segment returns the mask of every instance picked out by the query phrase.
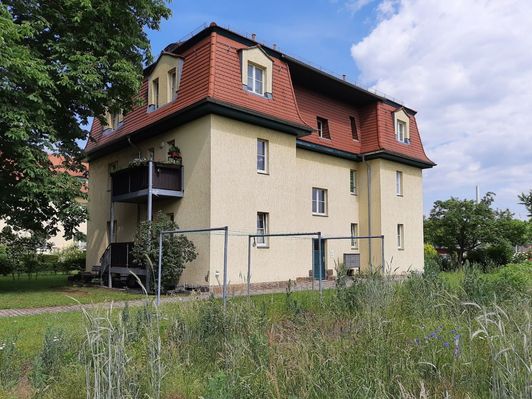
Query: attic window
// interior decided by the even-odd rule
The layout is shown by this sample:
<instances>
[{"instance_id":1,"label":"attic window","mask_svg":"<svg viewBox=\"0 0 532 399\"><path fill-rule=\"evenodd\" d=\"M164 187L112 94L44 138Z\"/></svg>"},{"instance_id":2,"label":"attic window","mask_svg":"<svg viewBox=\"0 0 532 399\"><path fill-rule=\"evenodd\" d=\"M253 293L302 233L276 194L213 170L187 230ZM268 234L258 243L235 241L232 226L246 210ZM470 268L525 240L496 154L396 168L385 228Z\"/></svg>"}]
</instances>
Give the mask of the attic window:
<instances>
[{"instance_id":1,"label":"attic window","mask_svg":"<svg viewBox=\"0 0 532 399\"><path fill-rule=\"evenodd\" d=\"M264 95L264 83L265 69L251 63L248 63L248 67L247 86L248 90L256 94Z\"/></svg>"},{"instance_id":2,"label":"attic window","mask_svg":"<svg viewBox=\"0 0 532 399\"><path fill-rule=\"evenodd\" d=\"M241 49L240 51L241 71L241 80L243 89L248 92L252 93L267 99L272 99L273 59L269 57L267 53L259 46Z\"/></svg>"},{"instance_id":3,"label":"attic window","mask_svg":"<svg viewBox=\"0 0 532 399\"><path fill-rule=\"evenodd\" d=\"M406 122L401 120L397 120L396 131L396 139L400 142L404 143L408 143L409 141L407 137L406 130Z\"/></svg>"},{"instance_id":4,"label":"attic window","mask_svg":"<svg viewBox=\"0 0 532 399\"><path fill-rule=\"evenodd\" d=\"M105 134L109 134L123 126L123 115L121 111L119 112L115 112L113 113L107 112L105 116L105 120L106 120L103 132Z\"/></svg>"},{"instance_id":5,"label":"attic window","mask_svg":"<svg viewBox=\"0 0 532 399\"><path fill-rule=\"evenodd\" d=\"M168 72L168 102L174 101L176 99L177 93L177 71L175 67Z\"/></svg>"},{"instance_id":6,"label":"attic window","mask_svg":"<svg viewBox=\"0 0 532 399\"><path fill-rule=\"evenodd\" d=\"M356 121L354 117L352 116L350 116L350 122L352 135L352 139L355 140L359 140L358 132L357 130Z\"/></svg>"},{"instance_id":7,"label":"attic window","mask_svg":"<svg viewBox=\"0 0 532 399\"><path fill-rule=\"evenodd\" d=\"M410 119L408 115L403 108L401 108L393 113L395 130L395 137L398 142L405 144L410 144Z\"/></svg>"},{"instance_id":8,"label":"attic window","mask_svg":"<svg viewBox=\"0 0 532 399\"><path fill-rule=\"evenodd\" d=\"M155 109L159 108L159 80L158 78L153 80L151 85L152 87L151 106Z\"/></svg>"},{"instance_id":9,"label":"attic window","mask_svg":"<svg viewBox=\"0 0 532 399\"><path fill-rule=\"evenodd\" d=\"M320 138L331 139L328 122L328 120L324 118L318 117L317 118L317 127L318 135Z\"/></svg>"}]
</instances>

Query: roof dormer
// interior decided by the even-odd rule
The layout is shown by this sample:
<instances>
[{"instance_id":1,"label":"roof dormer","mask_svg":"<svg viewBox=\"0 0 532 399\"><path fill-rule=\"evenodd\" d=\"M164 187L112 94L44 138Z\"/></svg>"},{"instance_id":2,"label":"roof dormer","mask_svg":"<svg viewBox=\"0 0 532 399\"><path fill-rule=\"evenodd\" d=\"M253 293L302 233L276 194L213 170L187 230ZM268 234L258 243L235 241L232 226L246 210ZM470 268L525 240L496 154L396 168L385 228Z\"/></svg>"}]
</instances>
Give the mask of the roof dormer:
<instances>
[{"instance_id":1,"label":"roof dormer","mask_svg":"<svg viewBox=\"0 0 532 399\"><path fill-rule=\"evenodd\" d=\"M148 112L151 112L165 105L174 101L177 97L179 89L184 61L183 58L172 53L164 53L163 51L151 69L150 73L147 77L148 83Z\"/></svg>"},{"instance_id":2,"label":"roof dormer","mask_svg":"<svg viewBox=\"0 0 532 399\"><path fill-rule=\"evenodd\" d=\"M395 135L396 140L404 144L410 144L410 117L402 106L393 112Z\"/></svg>"},{"instance_id":3,"label":"roof dormer","mask_svg":"<svg viewBox=\"0 0 532 399\"><path fill-rule=\"evenodd\" d=\"M253 46L255 47L246 48L241 50L241 70L242 84L244 89L252 93L268 98L272 98L272 89L273 61L260 46Z\"/></svg>"}]
</instances>

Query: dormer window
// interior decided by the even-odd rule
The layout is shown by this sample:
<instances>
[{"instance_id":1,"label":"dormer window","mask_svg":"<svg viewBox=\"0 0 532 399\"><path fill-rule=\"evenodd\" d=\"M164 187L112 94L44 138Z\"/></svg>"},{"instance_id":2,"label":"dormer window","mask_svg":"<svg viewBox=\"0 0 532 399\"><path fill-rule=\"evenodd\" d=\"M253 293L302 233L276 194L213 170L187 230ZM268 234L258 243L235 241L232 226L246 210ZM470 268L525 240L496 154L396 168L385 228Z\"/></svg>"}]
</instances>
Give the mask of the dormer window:
<instances>
[{"instance_id":1,"label":"dormer window","mask_svg":"<svg viewBox=\"0 0 532 399\"><path fill-rule=\"evenodd\" d=\"M409 118L404 109L402 108L393 113L394 117L395 131L395 137L398 142L406 144L410 144L409 123Z\"/></svg>"},{"instance_id":2,"label":"dormer window","mask_svg":"<svg viewBox=\"0 0 532 399\"><path fill-rule=\"evenodd\" d=\"M264 69L258 66L248 62L248 77L247 84L248 90L260 95L264 95Z\"/></svg>"},{"instance_id":3,"label":"dormer window","mask_svg":"<svg viewBox=\"0 0 532 399\"><path fill-rule=\"evenodd\" d=\"M177 95L177 71L175 67L168 72L168 102L174 101L176 99Z\"/></svg>"},{"instance_id":4,"label":"dormer window","mask_svg":"<svg viewBox=\"0 0 532 399\"><path fill-rule=\"evenodd\" d=\"M123 114L120 110L120 112L113 112L115 113L107 112L105 115L105 120L106 120L103 132L105 134L109 134L114 131L120 128L123 124Z\"/></svg>"},{"instance_id":5,"label":"dormer window","mask_svg":"<svg viewBox=\"0 0 532 399\"><path fill-rule=\"evenodd\" d=\"M241 56L241 65L242 83L244 90L263 97L268 98L272 98L272 87L273 61L263 49L259 46L243 49L242 49L240 54Z\"/></svg>"},{"instance_id":6,"label":"dormer window","mask_svg":"<svg viewBox=\"0 0 532 399\"><path fill-rule=\"evenodd\" d=\"M396 137L398 141L405 143L407 142L406 133L406 122L399 120L397 121L396 132Z\"/></svg>"},{"instance_id":7,"label":"dormer window","mask_svg":"<svg viewBox=\"0 0 532 399\"><path fill-rule=\"evenodd\" d=\"M151 87L151 101L150 105L152 106L154 110L158 108L159 108L159 78L152 80Z\"/></svg>"},{"instance_id":8,"label":"dormer window","mask_svg":"<svg viewBox=\"0 0 532 399\"><path fill-rule=\"evenodd\" d=\"M329 139L331 138L329 129L328 120L324 118L318 117L317 118L317 128L318 136L321 138Z\"/></svg>"}]
</instances>

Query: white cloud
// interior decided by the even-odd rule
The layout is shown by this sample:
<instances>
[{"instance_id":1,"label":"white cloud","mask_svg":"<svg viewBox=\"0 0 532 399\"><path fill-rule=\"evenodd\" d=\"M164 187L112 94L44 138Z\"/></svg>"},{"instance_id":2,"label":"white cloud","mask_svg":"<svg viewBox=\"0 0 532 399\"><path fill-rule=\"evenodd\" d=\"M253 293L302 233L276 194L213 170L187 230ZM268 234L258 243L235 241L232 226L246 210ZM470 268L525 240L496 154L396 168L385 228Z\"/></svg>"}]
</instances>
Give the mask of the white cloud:
<instances>
[{"instance_id":1,"label":"white cloud","mask_svg":"<svg viewBox=\"0 0 532 399\"><path fill-rule=\"evenodd\" d=\"M450 196L472 197L476 183L480 184L482 191L493 191L497 193L496 206L508 207L525 217L524 207L517 205L517 194L532 188L532 34L532 1L526 0L400 0L382 0L376 8L382 18L373 30L361 41L352 46L351 53L361 72L362 81L405 101L407 105L419 110L418 120L427 153L439 165L425 174L425 209L429 209L434 199L444 199Z\"/></svg>"},{"instance_id":2,"label":"white cloud","mask_svg":"<svg viewBox=\"0 0 532 399\"><path fill-rule=\"evenodd\" d=\"M374 1L375 0L350 0L345 2L345 6L347 10L354 14L355 13L359 11L370 3Z\"/></svg>"}]
</instances>

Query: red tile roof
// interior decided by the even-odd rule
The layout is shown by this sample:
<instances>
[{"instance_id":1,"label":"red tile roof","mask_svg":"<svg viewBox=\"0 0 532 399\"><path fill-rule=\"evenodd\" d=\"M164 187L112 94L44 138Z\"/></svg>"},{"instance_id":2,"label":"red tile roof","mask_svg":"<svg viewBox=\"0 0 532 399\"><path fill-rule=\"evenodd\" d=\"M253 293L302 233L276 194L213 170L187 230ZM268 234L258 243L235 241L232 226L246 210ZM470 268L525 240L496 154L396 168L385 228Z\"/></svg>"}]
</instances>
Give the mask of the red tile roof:
<instances>
[{"instance_id":1,"label":"red tile roof","mask_svg":"<svg viewBox=\"0 0 532 399\"><path fill-rule=\"evenodd\" d=\"M379 151L387 151L417 160L430 166L432 162L425 155L413 113L410 117L411 144L407 145L395 141L392 112L400 105L389 105L380 97L328 76L322 77L326 81L335 79L334 85L343 85L344 94L342 100L332 95L322 94L318 88L313 88L313 80L301 78L295 84L291 74L290 58L272 49L264 48L273 59L273 95L270 99L253 94L242 88L239 50L257 45L257 43L213 24L185 42L169 45L164 51L170 50L184 59L180 88L176 100L152 112L147 112L147 79L143 82L139 96L144 100L143 105L137 106L125 116L123 126L107 135L103 133L99 120L95 117L86 150L89 155L140 130L154 125L165 118L205 101L213 101L242 110L247 110L261 116L309 131L316 128L316 116L329 119L331 140L317 138L316 132L303 138L307 142L355 154ZM355 117L360 141L353 140L349 116ZM354 96L363 92L365 104L354 104L349 101L350 93ZM298 74L305 65L300 63L293 72ZM148 74L153 65L145 69Z\"/></svg>"}]
</instances>

